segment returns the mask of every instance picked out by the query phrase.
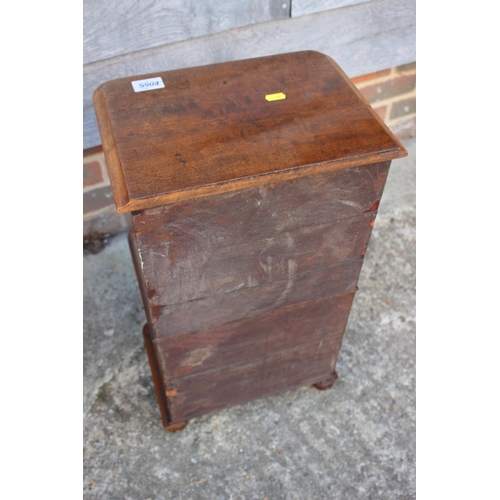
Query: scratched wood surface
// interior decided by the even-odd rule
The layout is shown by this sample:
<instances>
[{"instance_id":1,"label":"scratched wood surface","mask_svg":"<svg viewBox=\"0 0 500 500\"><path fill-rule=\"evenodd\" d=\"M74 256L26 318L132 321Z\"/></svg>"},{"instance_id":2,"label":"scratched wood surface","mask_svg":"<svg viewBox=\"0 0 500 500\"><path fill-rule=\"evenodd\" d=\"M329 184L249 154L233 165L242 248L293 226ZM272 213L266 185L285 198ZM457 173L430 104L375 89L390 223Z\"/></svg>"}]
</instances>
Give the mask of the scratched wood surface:
<instances>
[{"instance_id":1,"label":"scratched wood surface","mask_svg":"<svg viewBox=\"0 0 500 500\"><path fill-rule=\"evenodd\" d=\"M167 306L161 306L150 303L153 326L153 334L155 338L183 333L189 333L204 329L210 328L248 317L256 317L281 307L330 296L351 293L355 290L357 280L362 264L362 258L345 261L340 264L316 270L275 282L191 301Z\"/></svg>"},{"instance_id":2,"label":"scratched wood surface","mask_svg":"<svg viewBox=\"0 0 500 500\"><path fill-rule=\"evenodd\" d=\"M118 212L143 209L192 198L266 184L281 176L298 177L306 173L305 166L317 170L336 170L406 156L406 151L333 60L319 52L305 51L115 80L103 84L95 93L95 102L111 184ZM130 82L153 76L162 78L165 88L136 93ZM268 102L264 96L280 92L285 93L286 99Z\"/></svg>"},{"instance_id":3,"label":"scratched wood surface","mask_svg":"<svg viewBox=\"0 0 500 500\"><path fill-rule=\"evenodd\" d=\"M373 203L381 197L388 173L390 162L383 162L363 167L359 167L273 183L239 192L230 193L182 202L133 213L133 229L142 246L148 246L147 236L142 233L161 234L168 242L173 237L191 240L197 236L196 245L201 241L210 247L217 245L221 238L241 243L243 237L251 240L269 237L285 231L291 231L303 227L328 223L345 218L354 217L373 210Z\"/></svg>"},{"instance_id":4,"label":"scratched wood surface","mask_svg":"<svg viewBox=\"0 0 500 500\"><path fill-rule=\"evenodd\" d=\"M233 240L226 244L227 236L219 229L220 238L204 240L200 233L190 233L191 238L161 240L155 247L155 236L149 232L148 238L139 238L145 274L152 279L148 282L149 299L154 304L169 306L176 303L190 301L283 280L306 272L340 263L346 260L358 258L363 255L368 244L369 234L365 229L372 223L375 216L372 211L360 216L347 218L332 223L315 225L241 243ZM351 239L352 246L339 248L334 243Z\"/></svg>"},{"instance_id":5,"label":"scratched wood surface","mask_svg":"<svg viewBox=\"0 0 500 500\"><path fill-rule=\"evenodd\" d=\"M166 397L163 412L169 414L169 422L179 422L205 413L284 390L328 379L333 373L361 268L389 168L390 161L290 180L263 187L248 189L131 213L131 243L134 248L135 264L148 317L151 345L162 389Z\"/></svg>"},{"instance_id":6,"label":"scratched wood surface","mask_svg":"<svg viewBox=\"0 0 500 500\"><path fill-rule=\"evenodd\" d=\"M230 193L135 213L132 218L135 237L141 250L143 271L149 300L153 305L164 306L279 280L320 267L331 265L362 256L368 242L369 232L390 165L386 163L329 173L246 190L242 193ZM338 245L339 240L351 245Z\"/></svg>"}]
</instances>

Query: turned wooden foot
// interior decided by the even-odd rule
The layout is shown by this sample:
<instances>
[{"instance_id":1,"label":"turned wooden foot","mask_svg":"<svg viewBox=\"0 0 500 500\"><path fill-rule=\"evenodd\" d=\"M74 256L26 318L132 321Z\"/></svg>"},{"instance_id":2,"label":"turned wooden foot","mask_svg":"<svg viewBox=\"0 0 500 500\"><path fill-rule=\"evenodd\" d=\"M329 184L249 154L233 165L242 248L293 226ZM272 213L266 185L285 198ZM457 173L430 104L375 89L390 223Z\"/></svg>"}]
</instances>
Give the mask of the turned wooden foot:
<instances>
[{"instance_id":1,"label":"turned wooden foot","mask_svg":"<svg viewBox=\"0 0 500 500\"><path fill-rule=\"evenodd\" d=\"M319 390L326 390L331 388L337 380L339 378L337 373L334 369L334 371L331 376L317 383L313 384L313 388L314 387Z\"/></svg>"},{"instance_id":2,"label":"turned wooden foot","mask_svg":"<svg viewBox=\"0 0 500 500\"><path fill-rule=\"evenodd\" d=\"M184 421L176 423L175 423L168 425L165 426L165 429L168 431L173 433L178 432L182 430L187 426L188 422L189 421Z\"/></svg>"}]
</instances>

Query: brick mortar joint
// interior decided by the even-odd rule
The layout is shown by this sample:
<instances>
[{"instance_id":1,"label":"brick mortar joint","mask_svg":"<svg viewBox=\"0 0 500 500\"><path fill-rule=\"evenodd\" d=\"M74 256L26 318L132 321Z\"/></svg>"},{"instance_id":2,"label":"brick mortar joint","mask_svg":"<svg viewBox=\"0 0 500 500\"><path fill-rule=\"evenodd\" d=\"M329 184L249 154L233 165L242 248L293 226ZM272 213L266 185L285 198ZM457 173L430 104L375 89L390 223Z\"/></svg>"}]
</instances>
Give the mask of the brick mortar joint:
<instances>
[{"instance_id":1,"label":"brick mortar joint","mask_svg":"<svg viewBox=\"0 0 500 500\"><path fill-rule=\"evenodd\" d=\"M101 173L101 176L103 180L101 183L92 185L87 187L92 189L95 187L99 187L102 185L109 184L110 182L109 176L105 161L105 156L103 152L98 152L83 158L83 163L84 169L86 165L97 162L99 165ZM84 192L86 192L86 188L84 188Z\"/></svg>"},{"instance_id":2,"label":"brick mortar joint","mask_svg":"<svg viewBox=\"0 0 500 500\"><path fill-rule=\"evenodd\" d=\"M110 181L108 171L106 166L105 163L101 163L101 167L102 175L104 182L110 184Z\"/></svg>"},{"instance_id":3,"label":"brick mortar joint","mask_svg":"<svg viewBox=\"0 0 500 500\"><path fill-rule=\"evenodd\" d=\"M384 123L387 123L389 117L392 111L392 102L388 102L390 103L386 104L386 109Z\"/></svg>"},{"instance_id":4,"label":"brick mortar joint","mask_svg":"<svg viewBox=\"0 0 500 500\"><path fill-rule=\"evenodd\" d=\"M109 180L104 179L104 180L98 183L83 187L83 193L85 194L91 191L105 187L111 186Z\"/></svg>"},{"instance_id":5,"label":"brick mortar joint","mask_svg":"<svg viewBox=\"0 0 500 500\"><path fill-rule=\"evenodd\" d=\"M387 126L391 126L403 121L412 120L410 119L416 118L416 113L410 113L400 117L389 120L385 122Z\"/></svg>"},{"instance_id":6,"label":"brick mortar joint","mask_svg":"<svg viewBox=\"0 0 500 500\"><path fill-rule=\"evenodd\" d=\"M94 153L90 155L86 156L83 157L83 165L91 163L96 162L100 163L102 169L103 167L104 169L104 155L103 151L98 153Z\"/></svg>"},{"instance_id":7,"label":"brick mortar joint","mask_svg":"<svg viewBox=\"0 0 500 500\"><path fill-rule=\"evenodd\" d=\"M385 105L388 105L399 101L402 100L414 97L416 97L416 88L415 88L410 91L403 94L399 94L379 101L371 102L370 105L372 108L376 109Z\"/></svg>"},{"instance_id":8,"label":"brick mortar joint","mask_svg":"<svg viewBox=\"0 0 500 500\"><path fill-rule=\"evenodd\" d=\"M393 72L389 73L389 75L378 77L358 83L358 84L354 83L357 88L361 90L362 88L376 84L381 83L385 83L389 81L394 80L402 76L407 76L416 75L416 69L400 72L396 72L396 68L392 68Z\"/></svg>"}]
</instances>

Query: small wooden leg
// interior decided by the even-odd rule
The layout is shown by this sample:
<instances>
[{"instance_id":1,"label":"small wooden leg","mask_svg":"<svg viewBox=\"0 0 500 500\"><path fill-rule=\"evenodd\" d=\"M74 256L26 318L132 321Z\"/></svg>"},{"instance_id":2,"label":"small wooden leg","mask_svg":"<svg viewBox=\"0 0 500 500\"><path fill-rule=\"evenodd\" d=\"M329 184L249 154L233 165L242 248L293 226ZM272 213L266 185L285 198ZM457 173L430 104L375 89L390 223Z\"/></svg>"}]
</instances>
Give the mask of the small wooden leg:
<instances>
[{"instance_id":1,"label":"small wooden leg","mask_svg":"<svg viewBox=\"0 0 500 500\"><path fill-rule=\"evenodd\" d=\"M187 426L188 422L184 421L169 424L169 414L162 381L156 360L153 345L150 337L148 324L146 323L143 328L143 337L150 366L155 390L164 428L170 432L179 432Z\"/></svg>"},{"instance_id":2,"label":"small wooden leg","mask_svg":"<svg viewBox=\"0 0 500 500\"><path fill-rule=\"evenodd\" d=\"M313 388L314 387L319 390L326 390L331 388L337 380L339 378L337 373L334 369L334 371L331 376L317 383L313 384Z\"/></svg>"},{"instance_id":3,"label":"small wooden leg","mask_svg":"<svg viewBox=\"0 0 500 500\"><path fill-rule=\"evenodd\" d=\"M183 422L179 422L175 423L165 426L165 429L168 431L173 433L178 432L182 430L187 426L188 422L189 421L181 421Z\"/></svg>"}]
</instances>

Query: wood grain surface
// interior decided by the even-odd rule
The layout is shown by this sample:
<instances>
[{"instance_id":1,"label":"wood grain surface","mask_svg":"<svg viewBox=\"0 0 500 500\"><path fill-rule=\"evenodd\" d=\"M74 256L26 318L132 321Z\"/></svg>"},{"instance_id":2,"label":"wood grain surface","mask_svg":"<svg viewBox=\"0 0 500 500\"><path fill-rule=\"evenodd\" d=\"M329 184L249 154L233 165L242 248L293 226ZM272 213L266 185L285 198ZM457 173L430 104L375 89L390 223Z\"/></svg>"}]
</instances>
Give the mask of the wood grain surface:
<instances>
[{"instance_id":1,"label":"wood grain surface","mask_svg":"<svg viewBox=\"0 0 500 500\"><path fill-rule=\"evenodd\" d=\"M374 0L370 2L291 19L277 20L225 31L220 33L134 52L85 65L83 82L84 148L92 147L102 143L97 125L92 102L92 94L97 87L108 80L122 77L160 72L182 68L302 50L316 50L334 57L350 78L414 61L416 56L415 45L415 0Z\"/></svg>"},{"instance_id":2,"label":"wood grain surface","mask_svg":"<svg viewBox=\"0 0 500 500\"><path fill-rule=\"evenodd\" d=\"M282 179L281 174L292 178L304 175L307 165L316 169L335 170L374 162L383 157L388 160L406 155L403 147L363 99L334 61L320 53L307 51L109 81L99 88L95 95L96 110L102 127L103 145L118 212L144 209L163 204L271 182L266 176ZM166 87L144 92L134 92L131 82L149 77L161 77ZM277 92L286 92L286 99L268 103L264 96Z\"/></svg>"},{"instance_id":3,"label":"wood grain surface","mask_svg":"<svg viewBox=\"0 0 500 500\"><path fill-rule=\"evenodd\" d=\"M226 0L222 2L215 0L196 1L192 0L159 0L152 2L139 2L135 0L106 1L96 0L86 0L83 5L84 48L83 52L84 64L150 48L212 34L239 27L288 17L290 8L289 0L254 0L243 2L236 0Z\"/></svg>"},{"instance_id":4,"label":"wood grain surface","mask_svg":"<svg viewBox=\"0 0 500 500\"><path fill-rule=\"evenodd\" d=\"M256 318L260 315L265 314L283 307L336 295L342 295L354 292L362 263L362 258L347 261L333 266L320 269L283 280L218 295L207 297L197 300L165 306L150 303L153 331L153 338L166 337L183 333L190 333L223 325L230 322L252 317Z\"/></svg>"},{"instance_id":5,"label":"wood grain surface","mask_svg":"<svg viewBox=\"0 0 500 500\"><path fill-rule=\"evenodd\" d=\"M292 0L291 13L292 17L297 17L325 11L354 5L368 2L373 0Z\"/></svg>"},{"instance_id":6,"label":"wood grain surface","mask_svg":"<svg viewBox=\"0 0 500 500\"><path fill-rule=\"evenodd\" d=\"M176 303L190 301L243 289L285 279L320 268L340 263L345 260L358 258L363 255L368 244L369 234L367 230L375 217L374 213L368 213L358 217L346 218L333 223L316 225L294 231L280 233L276 236L225 246L223 241L218 245L211 248L197 236L179 241L172 239L170 244L161 241L157 249L152 245L146 249L141 245L141 251L146 275L152 279L148 283L148 291L150 299L154 304L172 305ZM339 241L353 241L350 246L336 246ZM168 245L166 253L161 252Z\"/></svg>"},{"instance_id":7,"label":"wood grain surface","mask_svg":"<svg viewBox=\"0 0 500 500\"><path fill-rule=\"evenodd\" d=\"M262 357L276 351L317 338L337 338L340 342L346 325L354 294L354 293L284 306L256 318L250 317L210 329L198 331L188 335L182 334L155 340L155 348L165 382L173 378L179 378L212 369L222 368L235 363L246 362Z\"/></svg>"},{"instance_id":8,"label":"wood grain surface","mask_svg":"<svg viewBox=\"0 0 500 500\"><path fill-rule=\"evenodd\" d=\"M316 177L306 177L262 187L200 199L133 213L132 222L137 245L141 250L141 269L149 303L163 306L188 301L271 282L362 256L367 246L373 221L389 168L387 163L326 173Z\"/></svg>"},{"instance_id":9,"label":"wood grain surface","mask_svg":"<svg viewBox=\"0 0 500 500\"><path fill-rule=\"evenodd\" d=\"M203 373L168 381L166 387L169 409L173 421L181 421L217 410L306 385L310 385L330 376L334 369L340 347L340 339L334 335L324 339L317 339L273 352L249 362L229 365L223 369L209 370Z\"/></svg>"}]
</instances>

